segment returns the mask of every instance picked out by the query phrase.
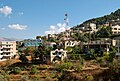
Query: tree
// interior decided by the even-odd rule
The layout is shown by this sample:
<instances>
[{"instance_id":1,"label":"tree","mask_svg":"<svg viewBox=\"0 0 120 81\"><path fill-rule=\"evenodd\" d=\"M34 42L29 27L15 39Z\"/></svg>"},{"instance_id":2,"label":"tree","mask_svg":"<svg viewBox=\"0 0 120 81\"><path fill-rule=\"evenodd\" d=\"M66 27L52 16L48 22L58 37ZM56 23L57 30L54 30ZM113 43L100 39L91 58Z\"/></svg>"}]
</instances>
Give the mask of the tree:
<instances>
[{"instance_id":1,"label":"tree","mask_svg":"<svg viewBox=\"0 0 120 81\"><path fill-rule=\"evenodd\" d=\"M46 49L44 45L40 45L38 48L40 54L39 57L41 60L42 62L43 60L43 56L47 55L46 54Z\"/></svg>"},{"instance_id":2,"label":"tree","mask_svg":"<svg viewBox=\"0 0 120 81\"><path fill-rule=\"evenodd\" d=\"M72 47L67 47L66 49L68 54L70 54L72 51L73 50Z\"/></svg>"},{"instance_id":3,"label":"tree","mask_svg":"<svg viewBox=\"0 0 120 81\"><path fill-rule=\"evenodd\" d=\"M42 38L42 36L36 36L36 39Z\"/></svg>"},{"instance_id":4,"label":"tree","mask_svg":"<svg viewBox=\"0 0 120 81\"><path fill-rule=\"evenodd\" d=\"M34 52L35 48L36 47L28 47L22 51L26 54L32 54Z\"/></svg>"},{"instance_id":5,"label":"tree","mask_svg":"<svg viewBox=\"0 0 120 81\"><path fill-rule=\"evenodd\" d=\"M97 33L96 38L100 37L105 38L106 37L110 37L112 34L112 29L109 25L108 27L104 28L106 27L101 28Z\"/></svg>"},{"instance_id":6,"label":"tree","mask_svg":"<svg viewBox=\"0 0 120 81\"><path fill-rule=\"evenodd\" d=\"M28 63L28 59L27 59L25 54L21 54L19 58L22 62L23 63Z\"/></svg>"},{"instance_id":7,"label":"tree","mask_svg":"<svg viewBox=\"0 0 120 81\"><path fill-rule=\"evenodd\" d=\"M80 54L82 51L80 47L81 46L76 46L78 45L74 46L72 50L72 54Z\"/></svg>"},{"instance_id":8,"label":"tree","mask_svg":"<svg viewBox=\"0 0 120 81\"><path fill-rule=\"evenodd\" d=\"M33 60L36 60L34 59L39 58L40 61L43 61L43 57L45 57L47 55L48 51L44 45L40 45L39 47L38 45L38 49L35 49L32 55Z\"/></svg>"}]
</instances>

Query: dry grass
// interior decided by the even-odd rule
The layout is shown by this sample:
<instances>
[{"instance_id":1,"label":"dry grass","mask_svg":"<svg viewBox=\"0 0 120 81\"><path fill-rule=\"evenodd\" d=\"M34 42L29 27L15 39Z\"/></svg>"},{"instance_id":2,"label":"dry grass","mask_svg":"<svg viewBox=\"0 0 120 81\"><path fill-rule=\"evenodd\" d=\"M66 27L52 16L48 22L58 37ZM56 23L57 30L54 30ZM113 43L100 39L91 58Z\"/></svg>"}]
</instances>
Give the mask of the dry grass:
<instances>
[{"instance_id":1,"label":"dry grass","mask_svg":"<svg viewBox=\"0 0 120 81\"><path fill-rule=\"evenodd\" d=\"M0 67L3 67L11 65L18 62L22 62L18 59L9 59L11 60L1 61L0 62Z\"/></svg>"}]
</instances>

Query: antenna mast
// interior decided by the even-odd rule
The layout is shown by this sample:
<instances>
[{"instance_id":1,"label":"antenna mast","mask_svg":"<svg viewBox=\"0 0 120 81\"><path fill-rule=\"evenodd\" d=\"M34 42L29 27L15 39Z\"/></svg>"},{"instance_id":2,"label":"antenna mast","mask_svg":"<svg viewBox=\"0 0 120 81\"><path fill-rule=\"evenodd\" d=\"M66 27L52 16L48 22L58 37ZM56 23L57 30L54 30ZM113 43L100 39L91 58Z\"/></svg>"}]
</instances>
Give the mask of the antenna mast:
<instances>
[{"instance_id":1,"label":"antenna mast","mask_svg":"<svg viewBox=\"0 0 120 81\"><path fill-rule=\"evenodd\" d=\"M64 21L65 19L66 29L68 29L69 23L68 18L68 14L66 12L65 16Z\"/></svg>"},{"instance_id":2,"label":"antenna mast","mask_svg":"<svg viewBox=\"0 0 120 81\"><path fill-rule=\"evenodd\" d=\"M69 39L70 33L69 28L68 30L69 26L68 15L66 12L65 16L64 21L65 19L65 23L66 29L65 27L66 31L65 30L67 38L68 39Z\"/></svg>"}]
</instances>

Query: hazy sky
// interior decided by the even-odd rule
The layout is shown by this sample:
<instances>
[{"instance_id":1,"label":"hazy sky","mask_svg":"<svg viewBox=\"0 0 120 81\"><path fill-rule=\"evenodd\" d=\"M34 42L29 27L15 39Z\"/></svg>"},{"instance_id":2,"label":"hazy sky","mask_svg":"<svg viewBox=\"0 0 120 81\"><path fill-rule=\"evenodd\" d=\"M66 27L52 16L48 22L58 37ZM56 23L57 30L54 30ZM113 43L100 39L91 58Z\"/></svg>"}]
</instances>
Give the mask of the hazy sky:
<instances>
[{"instance_id":1,"label":"hazy sky","mask_svg":"<svg viewBox=\"0 0 120 81\"><path fill-rule=\"evenodd\" d=\"M58 32L63 31L65 26L64 23L65 13L68 13L69 19L69 26L71 27L81 23L89 19L99 17L104 15L109 14L120 8L120 0L0 0L0 37L19 38L34 38L38 35L45 35L45 33L54 33Z\"/></svg>"}]
</instances>

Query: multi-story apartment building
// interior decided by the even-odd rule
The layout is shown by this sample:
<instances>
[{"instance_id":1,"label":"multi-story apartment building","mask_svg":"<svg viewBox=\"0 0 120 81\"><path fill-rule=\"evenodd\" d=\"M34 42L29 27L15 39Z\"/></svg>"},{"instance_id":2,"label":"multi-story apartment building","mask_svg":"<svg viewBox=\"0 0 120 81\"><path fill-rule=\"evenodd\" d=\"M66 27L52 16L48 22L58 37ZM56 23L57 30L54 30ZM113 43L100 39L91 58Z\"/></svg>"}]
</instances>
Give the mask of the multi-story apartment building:
<instances>
[{"instance_id":1,"label":"multi-story apartment building","mask_svg":"<svg viewBox=\"0 0 120 81\"><path fill-rule=\"evenodd\" d=\"M112 26L112 33L115 34L120 34L120 26L118 25L114 25L116 26Z\"/></svg>"},{"instance_id":2,"label":"multi-story apartment building","mask_svg":"<svg viewBox=\"0 0 120 81\"><path fill-rule=\"evenodd\" d=\"M65 48L70 47L74 47L75 45L79 45L80 43L80 41L73 41L71 40L67 41L67 39L64 43Z\"/></svg>"},{"instance_id":3,"label":"multi-story apartment building","mask_svg":"<svg viewBox=\"0 0 120 81\"><path fill-rule=\"evenodd\" d=\"M14 56L15 56L17 51L16 48L16 42L14 41L1 41L0 44L0 60L9 59L10 59Z\"/></svg>"}]
</instances>

